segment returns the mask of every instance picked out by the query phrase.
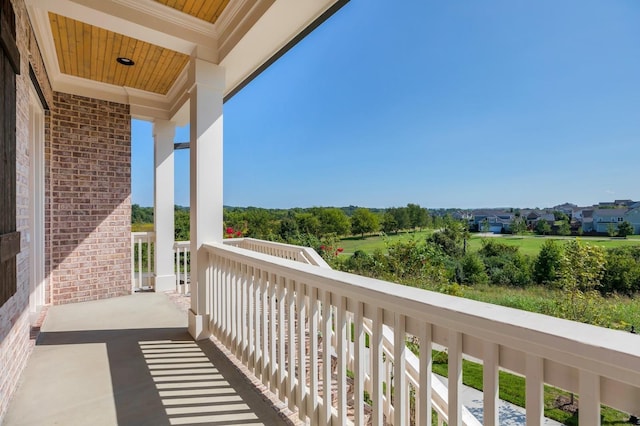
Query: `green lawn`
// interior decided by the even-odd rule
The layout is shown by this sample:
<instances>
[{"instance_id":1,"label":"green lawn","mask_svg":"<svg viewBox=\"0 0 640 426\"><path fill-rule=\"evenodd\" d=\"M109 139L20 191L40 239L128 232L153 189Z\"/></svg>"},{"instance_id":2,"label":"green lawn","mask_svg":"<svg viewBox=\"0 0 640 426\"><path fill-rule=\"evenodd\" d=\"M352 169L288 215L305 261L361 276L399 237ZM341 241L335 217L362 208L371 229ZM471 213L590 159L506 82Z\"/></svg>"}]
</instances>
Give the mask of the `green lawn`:
<instances>
[{"instance_id":1,"label":"green lawn","mask_svg":"<svg viewBox=\"0 0 640 426\"><path fill-rule=\"evenodd\" d=\"M499 371L499 398L519 406L524 407L525 403L525 378L503 371ZM544 390L544 398L545 402L544 415L549 418L553 419L567 425L578 425L577 415L573 415L556 407L556 401L559 396L568 398L570 394L565 391L545 385ZM482 391L483 379L483 365L463 359L463 384ZM601 412L603 419L603 424L616 425L622 425L627 424L628 415L608 407L603 406ZM448 377L447 354L433 351L433 372Z\"/></svg>"},{"instance_id":2,"label":"green lawn","mask_svg":"<svg viewBox=\"0 0 640 426\"><path fill-rule=\"evenodd\" d=\"M344 249L343 255L352 255L357 250L361 250L371 254L377 249L385 251L387 242L402 241L415 238L421 241L425 240L434 230L423 230L425 231L407 232L402 232L396 235L392 234L384 236L367 236L363 239L359 237L348 237L341 240L340 239L339 246Z\"/></svg>"},{"instance_id":3,"label":"green lawn","mask_svg":"<svg viewBox=\"0 0 640 426\"><path fill-rule=\"evenodd\" d=\"M401 240L406 240L412 238L423 240L434 231L432 230L407 233L401 233L397 235L377 236L370 236L363 239L356 237L343 238L339 243L344 250L343 255L351 255L357 250L362 250L370 254L377 249L386 250L386 241L391 242ZM507 235L502 235L487 237L481 236L473 233L468 243L470 251L478 251L482 246L482 241L489 238L494 238L502 243L518 246L522 254L533 256L537 256L543 243L550 238L561 242L575 237L542 236L532 235L517 236ZM636 235L626 239L603 237L579 237L582 241L607 248L636 245L640 247L640 236Z\"/></svg>"}]
</instances>

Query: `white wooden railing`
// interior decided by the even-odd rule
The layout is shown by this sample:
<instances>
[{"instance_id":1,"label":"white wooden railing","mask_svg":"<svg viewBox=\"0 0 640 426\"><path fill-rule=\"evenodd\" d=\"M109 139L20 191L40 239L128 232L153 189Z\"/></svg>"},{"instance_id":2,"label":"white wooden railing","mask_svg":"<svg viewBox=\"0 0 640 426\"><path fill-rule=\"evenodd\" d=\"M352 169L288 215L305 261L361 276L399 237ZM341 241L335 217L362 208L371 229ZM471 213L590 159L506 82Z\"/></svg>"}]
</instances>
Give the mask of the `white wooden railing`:
<instances>
[{"instance_id":1,"label":"white wooden railing","mask_svg":"<svg viewBox=\"0 0 640 426\"><path fill-rule=\"evenodd\" d=\"M190 294L190 265L189 261L190 245L190 241L176 241L173 246L174 252L174 260L176 279L176 291L181 294Z\"/></svg>"},{"instance_id":2,"label":"white wooden railing","mask_svg":"<svg viewBox=\"0 0 640 426\"><path fill-rule=\"evenodd\" d=\"M152 252L155 241L155 232L131 232L131 263L132 285L132 292L145 288L151 288L154 274L154 269ZM143 258L143 251L147 252L146 261Z\"/></svg>"},{"instance_id":3,"label":"white wooden railing","mask_svg":"<svg viewBox=\"0 0 640 426\"><path fill-rule=\"evenodd\" d=\"M540 425L543 421L543 386L547 383L578 394L580 402L580 425L600 424L600 403L631 413L640 413L640 338L630 334L412 288L279 258L225 244L204 245L209 254L208 281L198 293L211 295L206 307L212 333L302 419L313 424L365 424L365 390L371 396L371 424L380 425L384 420L397 425L407 425L414 418L410 409L412 389L415 396L415 421L420 425L431 424L433 408L452 426L468 422L461 400L463 353L484 363L484 424L498 424L498 370L503 368L526 377L527 425ZM449 386L440 409L432 390L438 385L431 375L431 344L447 347ZM414 358L405 345L406 338L418 336L420 355ZM354 326L353 344L350 337L350 321ZM349 380L347 370L354 374Z\"/></svg>"}]
</instances>

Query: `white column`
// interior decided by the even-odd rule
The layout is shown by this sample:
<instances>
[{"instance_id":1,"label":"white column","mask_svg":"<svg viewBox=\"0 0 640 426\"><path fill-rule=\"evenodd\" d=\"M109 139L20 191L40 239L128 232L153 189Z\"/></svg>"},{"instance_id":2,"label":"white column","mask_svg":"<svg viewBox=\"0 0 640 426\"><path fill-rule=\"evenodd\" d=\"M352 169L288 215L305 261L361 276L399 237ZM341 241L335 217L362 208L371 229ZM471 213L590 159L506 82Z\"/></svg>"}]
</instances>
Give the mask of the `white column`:
<instances>
[{"instance_id":1,"label":"white column","mask_svg":"<svg viewBox=\"0 0 640 426\"><path fill-rule=\"evenodd\" d=\"M174 147L175 123L164 120L156 120L153 127L154 145L154 162L155 166L154 175L154 197L155 263L155 291L165 291L175 289L176 279L174 269L174 256L173 252L174 238Z\"/></svg>"},{"instance_id":2,"label":"white column","mask_svg":"<svg viewBox=\"0 0 640 426\"><path fill-rule=\"evenodd\" d=\"M190 65L190 77L193 84L190 94L190 230L191 252L191 308L189 314L189 332L196 339L206 339L209 335L208 319L209 314L206 310L208 253L202 247L204 243L222 242L223 212L223 111L224 69L214 64L194 58Z\"/></svg>"}]
</instances>

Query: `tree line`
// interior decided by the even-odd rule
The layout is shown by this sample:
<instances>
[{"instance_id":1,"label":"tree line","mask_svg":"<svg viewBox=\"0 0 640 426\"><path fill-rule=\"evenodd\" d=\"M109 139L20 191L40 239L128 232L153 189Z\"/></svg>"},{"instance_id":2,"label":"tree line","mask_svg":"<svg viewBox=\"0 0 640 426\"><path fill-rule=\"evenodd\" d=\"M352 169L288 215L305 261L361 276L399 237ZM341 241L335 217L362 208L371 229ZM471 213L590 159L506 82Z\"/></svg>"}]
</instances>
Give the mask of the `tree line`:
<instances>
[{"instance_id":1,"label":"tree line","mask_svg":"<svg viewBox=\"0 0 640 426\"><path fill-rule=\"evenodd\" d=\"M408 230L416 230L441 227L451 219L448 211L442 209L433 214L418 204L409 203L404 207L394 207L385 209L365 208L355 206L341 207L323 207L280 209L268 209L253 207L224 207L224 235L249 237L260 239L293 243L315 240L329 239L353 235L363 237L368 234L376 234L382 231L388 234ZM177 240L189 240L189 209L185 207L175 206L175 238ZM132 209L132 223L153 223L153 208L133 204ZM233 233L226 232L233 229Z\"/></svg>"}]
</instances>

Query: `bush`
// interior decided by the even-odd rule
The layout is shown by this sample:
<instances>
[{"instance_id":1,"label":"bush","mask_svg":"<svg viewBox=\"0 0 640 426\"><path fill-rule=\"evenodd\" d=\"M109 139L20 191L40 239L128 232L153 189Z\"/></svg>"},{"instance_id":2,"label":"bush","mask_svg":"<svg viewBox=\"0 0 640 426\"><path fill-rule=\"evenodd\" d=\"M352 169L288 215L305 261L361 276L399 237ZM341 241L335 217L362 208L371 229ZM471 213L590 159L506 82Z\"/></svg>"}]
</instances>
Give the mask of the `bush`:
<instances>
[{"instance_id":1,"label":"bush","mask_svg":"<svg viewBox=\"0 0 640 426\"><path fill-rule=\"evenodd\" d=\"M636 247L622 247L608 250L606 254L606 262L604 276L602 277L600 290L603 294L614 293L619 293L627 295L632 295L640 290L640 248Z\"/></svg>"},{"instance_id":2,"label":"bush","mask_svg":"<svg viewBox=\"0 0 640 426\"><path fill-rule=\"evenodd\" d=\"M518 247L508 245L491 240L483 241L483 246L478 252L485 264L489 277L490 282L494 284L523 287L531 283L531 263L529 258L519 253Z\"/></svg>"},{"instance_id":3,"label":"bush","mask_svg":"<svg viewBox=\"0 0 640 426\"><path fill-rule=\"evenodd\" d=\"M533 277L536 282L540 284L546 284L555 283L559 278L562 256L562 248L555 240L547 240L543 245L534 263L533 270Z\"/></svg>"},{"instance_id":4,"label":"bush","mask_svg":"<svg viewBox=\"0 0 640 426\"><path fill-rule=\"evenodd\" d=\"M480 256L475 253L468 253L460 260L459 277L459 282L466 284L486 284L489 280L485 269L485 265Z\"/></svg>"}]
</instances>

